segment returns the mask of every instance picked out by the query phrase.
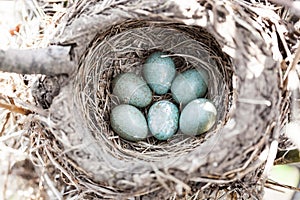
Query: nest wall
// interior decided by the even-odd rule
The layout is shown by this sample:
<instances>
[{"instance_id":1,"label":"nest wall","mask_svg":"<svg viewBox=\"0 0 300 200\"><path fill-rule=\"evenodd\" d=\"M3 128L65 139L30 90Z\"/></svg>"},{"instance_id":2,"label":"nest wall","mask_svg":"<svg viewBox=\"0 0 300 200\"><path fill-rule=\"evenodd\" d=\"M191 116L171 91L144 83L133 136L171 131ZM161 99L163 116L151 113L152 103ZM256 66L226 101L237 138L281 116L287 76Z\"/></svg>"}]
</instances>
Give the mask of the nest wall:
<instances>
[{"instance_id":1,"label":"nest wall","mask_svg":"<svg viewBox=\"0 0 300 200\"><path fill-rule=\"evenodd\" d=\"M71 8L72 14L66 16L63 25L58 30L58 37L52 42L73 46L74 59L79 66L69 84L62 88L59 96L55 98L50 108L51 117L47 127L59 144L59 150L52 150L53 155L60 155L58 162L62 173L71 180L70 184L86 193L92 193L108 198L138 196L155 196L174 197L183 195L204 198L222 195L215 190L220 187L230 192L229 187L234 185L242 192L238 194L243 198L259 197L257 184L263 181L261 174L267 158L261 159L260 154L269 148L272 140L278 138L279 126L280 90L278 84L277 63L272 57L271 47L272 43L271 35L264 32L254 18L257 13L237 1L228 2L218 1L191 1L185 4L174 1L160 1L145 1L115 2L114 6L94 1L87 2L81 1ZM143 142L133 143L120 139L111 131L108 121L108 114L111 107L111 79L117 74L124 71L139 71L139 63L152 51L157 49L167 51L174 55L175 62L190 63L184 67L203 65L209 73L211 90L208 95L216 104L219 112L218 122L214 129L204 136L192 138L183 138L180 134L169 142L158 142L150 138Z\"/></svg>"}]
</instances>

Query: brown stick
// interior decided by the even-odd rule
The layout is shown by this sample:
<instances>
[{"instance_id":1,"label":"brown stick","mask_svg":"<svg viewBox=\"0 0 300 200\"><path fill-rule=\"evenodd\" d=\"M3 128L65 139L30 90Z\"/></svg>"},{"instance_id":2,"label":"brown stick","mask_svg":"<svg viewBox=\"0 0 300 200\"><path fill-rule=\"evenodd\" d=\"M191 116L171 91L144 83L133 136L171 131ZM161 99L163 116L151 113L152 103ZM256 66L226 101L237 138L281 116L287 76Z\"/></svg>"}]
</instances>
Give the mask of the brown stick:
<instances>
[{"instance_id":1,"label":"brown stick","mask_svg":"<svg viewBox=\"0 0 300 200\"><path fill-rule=\"evenodd\" d=\"M50 46L45 48L39 49L31 49L25 50L9 49L5 51L0 50L0 71L13 72L21 74L41 74L48 75L67 74L71 74L75 69L75 64L71 61L70 51L71 47L67 46L68 47L58 46Z\"/></svg>"},{"instance_id":2,"label":"brown stick","mask_svg":"<svg viewBox=\"0 0 300 200\"><path fill-rule=\"evenodd\" d=\"M0 107L8 110L12 112L17 113L24 115L27 115L31 113L31 111L17 106L11 104L7 104L3 103L0 102Z\"/></svg>"}]
</instances>

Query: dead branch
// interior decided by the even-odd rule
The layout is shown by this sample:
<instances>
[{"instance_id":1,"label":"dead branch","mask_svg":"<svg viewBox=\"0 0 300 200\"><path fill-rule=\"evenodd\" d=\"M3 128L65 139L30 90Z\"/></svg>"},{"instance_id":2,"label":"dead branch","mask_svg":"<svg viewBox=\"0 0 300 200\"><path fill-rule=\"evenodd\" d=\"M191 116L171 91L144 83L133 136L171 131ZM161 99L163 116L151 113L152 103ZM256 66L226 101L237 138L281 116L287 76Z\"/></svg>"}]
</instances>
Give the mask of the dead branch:
<instances>
[{"instance_id":1,"label":"dead branch","mask_svg":"<svg viewBox=\"0 0 300 200\"><path fill-rule=\"evenodd\" d=\"M20 50L16 49L0 50L0 70L2 71L19 73L20 74L40 74L49 75L66 74L70 74L74 72L75 66L71 59L70 52L71 47L67 46L66 47L58 46L51 46L44 48L40 49L36 49Z\"/></svg>"}]
</instances>

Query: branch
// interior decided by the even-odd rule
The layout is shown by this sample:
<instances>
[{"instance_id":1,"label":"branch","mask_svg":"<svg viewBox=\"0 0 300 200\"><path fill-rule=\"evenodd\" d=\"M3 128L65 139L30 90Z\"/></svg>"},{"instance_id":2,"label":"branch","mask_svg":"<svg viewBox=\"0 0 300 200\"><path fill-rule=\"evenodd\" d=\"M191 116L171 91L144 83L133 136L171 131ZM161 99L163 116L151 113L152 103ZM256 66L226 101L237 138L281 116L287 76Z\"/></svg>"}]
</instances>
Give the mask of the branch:
<instances>
[{"instance_id":1,"label":"branch","mask_svg":"<svg viewBox=\"0 0 300 200\"><path fill-rule=\"evenodd\" d=\"M55 46L48 46L50 47L39 49L18 50L16 49L0 50L0 71L13 72L21 74L40 74L49 75L66 74L70 74L75 71L75 66L74 62L72 62L70 54L71 47Z\"/></svg>"}]
</instances>

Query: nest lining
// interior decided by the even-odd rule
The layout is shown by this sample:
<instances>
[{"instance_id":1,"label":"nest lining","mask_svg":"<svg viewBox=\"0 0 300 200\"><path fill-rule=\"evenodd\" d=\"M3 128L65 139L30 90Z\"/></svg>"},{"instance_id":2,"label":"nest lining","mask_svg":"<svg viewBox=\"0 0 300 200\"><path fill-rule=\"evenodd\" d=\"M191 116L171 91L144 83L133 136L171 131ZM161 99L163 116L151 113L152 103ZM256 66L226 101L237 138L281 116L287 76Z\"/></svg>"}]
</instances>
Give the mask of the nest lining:
<instances>
[{"instance_id":1,"label":"nest lining","mask_svg":"<svg viewBox=\"0 0 300 200\"><path fill-rule=\"evenodd\" d=\"M224 77L224 74L231 74L224 65L223 58L215 52L211 43L203 43L203 41L198 41L197 38L207 39L211 42L213 37L202 29L194 27L194 28L182 25L149 23L148 26L132 28L133 22L130 22L131 28L123 30L119 33L115 35L111 35L97 36L85 57L80 69L77 82L82 83L78 88L80 94L78 102L79 106L84 108L83 112L93 138L99 142L110 155L123 160L141 159L147 161L162 161L168 158L174 158L182 156L193 150L213 134L217 133L219 128L223 126L226 120L226 114L228 107L230 77ZM141 75L142 64L150 53L157 50L167 52L173 59L179 73L187 69L200 67L208 72L210 78L209 82L207 98L211 99L217 107L218 115L217 117L218 121L211 131L199 137L186 137L180 131L167 141L159 141L152 137L148 137L145 141L137 142L129 142L117 136L111 129L109 122L109 115L111 108L119 103L112 93L111 81L117 74L125 72L134 72ZM170 94L166 94L165 96L153 96L153 102L163 99L168 99L172 100ZM198 34L196 39L195 35L190 35L190 30ZM148 107L142 110L146 114ZM120 25L114 28L120 30Z\"/></svg>"}]
</instances>

